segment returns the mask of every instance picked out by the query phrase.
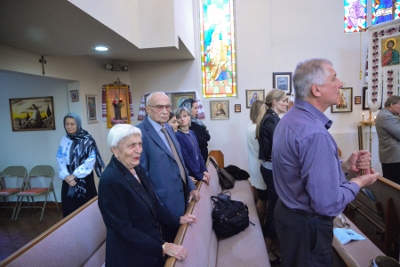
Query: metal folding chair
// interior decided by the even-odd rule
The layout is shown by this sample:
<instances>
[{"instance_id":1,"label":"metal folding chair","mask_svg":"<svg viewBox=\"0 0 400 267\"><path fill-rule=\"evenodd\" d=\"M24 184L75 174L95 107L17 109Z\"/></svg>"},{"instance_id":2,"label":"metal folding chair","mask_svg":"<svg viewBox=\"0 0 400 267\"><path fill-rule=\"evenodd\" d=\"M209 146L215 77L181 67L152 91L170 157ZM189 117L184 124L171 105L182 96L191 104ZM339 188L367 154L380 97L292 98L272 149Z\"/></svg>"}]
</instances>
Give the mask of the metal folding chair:
<instances>
[{"instance_id":1,"label":"metal folding chair","mask_svg":"<svg viewBox=\"0 0 400 267\"><path fill-rule=\"evenodd\" d=\"M25 180L27 175L27 171L25 167L21 166L9 166L1 173L0 180L0 197L3 197L4 201L4 208L13 208L13 213L11 218L11 222L13 219L16 211L14 206L7 206L7 197L15 195L21 191L25 186Z\"/></svg>"},{"instance_id":2,"label":"metal folding chair","mask_svg":"<svg viewBox=\"0 0 400 267\"><path fill-rule=\"evenodd\" d=\"M54 202L59 212L59 209L57 200L53 185L54 171L53 167L48 165L38 165L33 167L26 179L25 188L21 192L17 193L17 202L15 207L17 211L13 221L16 221L21 208L38 208L42 209L40 220L41 223L43 216L44 212L47 202L48 196L52 191L54 198ZM34 198L38 197L43 195L45 198L43 206L35 206L35 202ZM24 197L26 197L28 205L22 207L22 202ZM33 187L33 180L35 180L36 184L40 184L44 186L37 186ZM31 207L29 198L33 199L32 200L32 205ZM40 178L45 178L45 180L49 180L47 182L42 179Z\"/></svg>"}]
</instances>

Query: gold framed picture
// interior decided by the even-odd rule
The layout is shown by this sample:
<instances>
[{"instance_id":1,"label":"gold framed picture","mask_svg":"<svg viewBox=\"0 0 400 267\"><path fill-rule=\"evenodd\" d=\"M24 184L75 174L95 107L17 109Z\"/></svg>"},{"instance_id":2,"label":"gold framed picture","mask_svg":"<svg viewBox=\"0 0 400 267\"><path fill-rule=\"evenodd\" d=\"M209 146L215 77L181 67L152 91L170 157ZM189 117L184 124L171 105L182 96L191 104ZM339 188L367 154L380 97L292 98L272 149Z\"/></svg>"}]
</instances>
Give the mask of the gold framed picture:
<instances>
[{"instance_id":1,"label":"gold framed picture","mask_svg":"<svg viewBox=\"0 0 400 267\"><path fill-rule=\"evenodd\" d=\"M127 85L112 84L105 87L106 95L107 122L107 127L110 128L116 124L129 123L131 122L130 117L130 113L129 90L129 86Z\"/></svg>"},{"instance_id":2,"label":"gold framed picture","mask_svg":"<svg viewBox=\"0 0 400 267\"><path fill-rule=\"evenodd\" d=\"M171 111L173 111L179 107L183 101L190 98L195 99L195 92L184 92L182 93L172 93L170 97L171 97Z\"/></svg>"},{"instance_id":3,"label":"gold framed picture","mask_svg":"<svg viewBox=\"0 0 400 267\"><path fill-rule=\"evenodd\" d=\"M212 120L224 120L229 119L229 100L218 100L216 101L210 101L211 117Z\"/></svg>"},{"instance_id":4,"label":"gold framed picture","mask_svg":"<svg viewBox=\"0 0 400 267\"><path fill-rule=\"evenodd\" d=\"M345 87L340 89L340 100L338 104L334 105L331 106L331 112L333 113L337 113L352 112L352 105L353 107L352 98L353 100L352 91L352 87Z\"/></svg>"},{"instance_id":5,"label":"gold framed picture","mask_svg":"<svg viewBox=\"0 0 400 267\"><path fill-rule=\"evenodd\" d=\"M256 90L246 90L246 108L250 108L252 103L257 100L265 101L264 100L264 94L265 90L263 89L258 89Z\"/></svg>"}]
</instances>

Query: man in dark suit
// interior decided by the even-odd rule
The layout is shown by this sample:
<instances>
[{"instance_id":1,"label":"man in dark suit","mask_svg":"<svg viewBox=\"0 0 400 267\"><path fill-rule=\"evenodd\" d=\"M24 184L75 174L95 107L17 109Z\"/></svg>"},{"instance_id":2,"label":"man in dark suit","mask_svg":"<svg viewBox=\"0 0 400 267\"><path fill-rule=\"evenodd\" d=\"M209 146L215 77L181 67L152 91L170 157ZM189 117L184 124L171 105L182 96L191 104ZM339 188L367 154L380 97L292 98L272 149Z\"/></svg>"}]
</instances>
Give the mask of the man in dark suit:
<instances>
[{"instance_id":1,"label":"man in dark suit","mask_svg":"<svg viewBox=\"0 0 400 267\"><path fill-rule=\"evenodd\" d=\"M143 152L140 159L141 164L144 168L159 198L172 213L181 216L185 213L187 203L193 198L196 202L200 199L200 195L191 179L189 179L188 173L185 167L179 143L176 138L171 127L167 122L169 118L169 112L171 107L169 97L164 93L160 92L156 92L149 95L147 99L146 108L148 115L143 122L136 126L142 131ZM163 227L162 230L163 238L168 242L173 242L177 232L178 228L174 229Z\"/></svg>"}]
</instances>

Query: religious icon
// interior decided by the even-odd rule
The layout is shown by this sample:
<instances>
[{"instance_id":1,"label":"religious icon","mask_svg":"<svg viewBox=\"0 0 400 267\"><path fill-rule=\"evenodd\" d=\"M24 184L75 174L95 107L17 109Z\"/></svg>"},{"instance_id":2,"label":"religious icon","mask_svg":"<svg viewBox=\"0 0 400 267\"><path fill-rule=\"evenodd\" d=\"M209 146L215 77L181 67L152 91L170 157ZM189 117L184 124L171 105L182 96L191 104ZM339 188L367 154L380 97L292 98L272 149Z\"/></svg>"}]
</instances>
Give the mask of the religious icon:
<instances>
[{"instance_id":1,"label":"religious icon","mask_svg":"<svg viewBox=\"0 0 400 267\"><path fill-rule=\"evenodd\" d=\"M399 64L399 51L395 49L398 43L398 39L394 38L388 38L382 40L382 48L384 51L382 54L382 66L388 66L395 65Z\"/></svg>"},{"instance_id":2,"label":"religious icon","mask_svg":"<svg viewBox=\"0 0 400 267\"><path fill-rule=\"evenodd\" d=\"M130 86L123 84L119 84L117 83L113 85L106 86L106 99L105 103L107 108L107 127L110 128L116 124L126 123L130 123L130 113L129 94L128 90Z\"/></svg>"},{"instance_id":3,"label":"religious icon","mask_svg":"<svg viewBox=\"0 0 400 267\"><path fill-rule=\"evenodd\" d=\"M229 101L227 100L222 100L220 101L210 101L211 113L211 119L229 119Z\"/></svg>"}]
</instances>

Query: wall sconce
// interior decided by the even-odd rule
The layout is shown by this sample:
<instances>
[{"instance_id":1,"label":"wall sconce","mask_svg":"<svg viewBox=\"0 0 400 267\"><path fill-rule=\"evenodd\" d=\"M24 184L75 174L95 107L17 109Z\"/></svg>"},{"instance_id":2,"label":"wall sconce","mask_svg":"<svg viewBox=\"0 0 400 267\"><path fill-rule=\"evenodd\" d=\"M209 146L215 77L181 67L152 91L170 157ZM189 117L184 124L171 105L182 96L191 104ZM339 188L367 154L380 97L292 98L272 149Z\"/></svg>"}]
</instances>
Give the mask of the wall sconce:
<instances>
[{"instance_id":1,"label":"wall sconce","mask_svg":"<svg viewBox=\"0 0 400 267\"><path fill-rule=\"evenodd\" d=\"M109 63L105 65L105 68L110 71L118 71L118 72L122 71L124 72L128 71L128 66L126 65L120 66L122 65L111 64Z\"/></svg>"}]
</instances>

